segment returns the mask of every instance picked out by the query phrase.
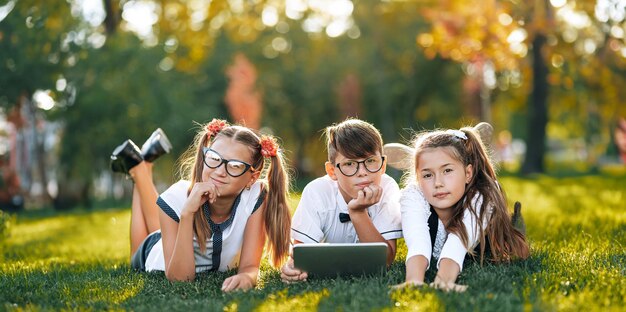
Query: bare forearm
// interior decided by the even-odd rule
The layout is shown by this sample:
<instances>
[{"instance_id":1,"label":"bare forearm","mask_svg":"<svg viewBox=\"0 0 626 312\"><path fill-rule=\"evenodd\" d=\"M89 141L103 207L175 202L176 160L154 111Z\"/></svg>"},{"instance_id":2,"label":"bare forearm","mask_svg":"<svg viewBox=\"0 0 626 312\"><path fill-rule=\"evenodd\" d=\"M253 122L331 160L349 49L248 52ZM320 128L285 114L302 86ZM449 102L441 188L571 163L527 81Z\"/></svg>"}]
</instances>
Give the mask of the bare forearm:
<instances>
[{"instance_id":1,"label":"bare forearm","mask_svg":"<svg viewBox=\"0 0 626 312\"><path fill-rule=\"evenodd\" d=\"M428 265L428 261L426 257L421 255L416 255L408 259L406 263L406 282L412 282L420 284L424 282L425 275Z\"/></svg>"},{"instance_id":2,"label":"bare forearm","mask_svg":"<svg viewBox=\"0 0 626 312\"><path fill-rule=\"evenodd\" d=\"M385 242L385 240L381 234L378 231L373 224L366 211L361 212L350 212L350 217L354 227L361 242Z\"/></svg>"},{"instance_id":3,"label":"bare forearm","mask_svg":"<svg viewBox=\"0 0 626 312\"><path fill-rule=\"evenodd\" d=\"M448 282L453 283L455 282L460 272L460 267L456 262L451 259L447 258L440 259L439 268L437 275L442 281L448 283Z\"/></svg>"},{"instance_id":4,"label":"bare forearm","mask_svg":"<svg viewBox=\"0 0 626 312\"><path fill-rule=\"evenodd\" d=\"M248 277L252 280L254 285L256 285L257 280L259 272L259 266L249 265L244 267L239 267L238 272L238 274L242 274L247 276Z\"/></svg>"},{"instance_id":5,"label":"bare forearm","mask_svg":"<svg viewBox=\"0 0 626 312\"><path fill-rule=\"evenodd\" d=\"M192 281L195 277L195 265L193 245L193 215L187 216L183 215L180 220L175 243L169 257L169 263L166 263L166 275L169 280L174 281ZM164 253L167 257L167 252Z\"/></svg>"}]
</instances>

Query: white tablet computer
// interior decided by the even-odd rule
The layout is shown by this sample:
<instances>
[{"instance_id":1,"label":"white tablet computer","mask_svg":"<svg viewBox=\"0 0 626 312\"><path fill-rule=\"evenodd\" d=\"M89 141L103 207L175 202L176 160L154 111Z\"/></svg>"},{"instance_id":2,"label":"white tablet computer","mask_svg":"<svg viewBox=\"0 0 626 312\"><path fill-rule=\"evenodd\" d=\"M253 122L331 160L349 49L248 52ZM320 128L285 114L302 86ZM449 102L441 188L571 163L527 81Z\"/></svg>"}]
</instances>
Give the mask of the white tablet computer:
<instances>
[{"instance_id":1,"label":"white tablet computer","mask_svg":"<svg viewBox=\"0 0 626 312\"><path fill-rule=\"evenodd\" d=\"M387 249L388 247L386 243L361 243L339 244L320 243L318 244L298 244L293 247L293 252L294 266L299 269L308 273L309 277L328 277L381 274L386 270Z\"/></svg>"}]
</instances>

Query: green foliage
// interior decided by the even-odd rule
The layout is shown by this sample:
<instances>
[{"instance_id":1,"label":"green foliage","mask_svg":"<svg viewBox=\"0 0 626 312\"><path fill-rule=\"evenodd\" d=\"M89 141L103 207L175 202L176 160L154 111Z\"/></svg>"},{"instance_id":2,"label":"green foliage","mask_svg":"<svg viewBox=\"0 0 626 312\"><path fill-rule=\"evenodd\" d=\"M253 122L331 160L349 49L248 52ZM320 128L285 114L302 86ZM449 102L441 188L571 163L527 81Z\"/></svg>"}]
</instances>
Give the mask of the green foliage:
<instances>
[{"instance_id":1,"label":"green foliage","mask_svg":"<svg viewBox=\"0 0 626 312\"><path fill-rule=\"evenodd\" d=\"M56 1L41 5L38 1L26 0L24 1L14 1L14 7L7 17L0 22L0 74L0 108L12 107L22 95L29 97L37 89L53 89L56 81L67 66L66 62L72 52L69 45L62 43L70 30L77 25L76 21L71 17L70 4L64 1Z\"/></svg>"},{"instance_id":2,"label":"green foliage","mask_svg":"<svg viewBox=\"0 0 626 312\"><path fill-rule=\"evenodd\" d=\"M187 310L232 311L269 310L273 311L354 310L439 310L463 311L560 310L619 311L626 303L626 217L622 206L626 200L626 184L623 176L613 177L592 176L572 178L555 178L540 176L530 179L503 177L501 183L507 191L510 202L521 200L531 247L531 258L506 265L486 265L482 267L475 263L466 264L458 283L470 285L466 293L447 293L427 287L391 290L390 286L403 282L406 247L401 239L396 260L384 276L376 277L311 280L306 283L286 285L280 281L279 273L263 262L259 284L254 291L225 294L220 291L221 282L233 272L202 274L192 283L172 283L167 281L162 273L133 273L128 266L128 241L129 209L117 209L68 212L60 214L24 212L19 215L3 253L6 260L0 263L0 300L2 309L139 310ZM432 281L435 271L429 269L426 281Z\"/></svg>"},{"instance_id":3,"label":"green foliage","mask_svg":"<svg viewBox=\"0 0 626 312\"><path fill-rule=\"evenodd\" d=\"M122 33L109 38L103 48L90 50L78 66L67 74L76 92L74 103L58 109L54 117L64 121L66 128L61 143L61 158L62 167L72 179L82 179L88 181L102 169L109 167L108 157L114 148L128 138L133 139L140 146L157 127L163 128L174 145L173 154L180 154L194 135L187 130L193 127L192 121L199 116L210 115L214 109L202 102L193 99L191 90L176 86L187 82L191 79L173 71L163 72L158 66L165 53L158 49L145 49L137 38L130 34Z\"/></svg>"},{"instance_id":4,"label":"green foliage","mask_svg":"<svg viewBox=\"0 0 626 312\"><path fill-rule=\"evenodd\" d=\"M455 40L436 39L428 44L444 44L441 55L479 42L483 48L474 51L493 60L510 50L507 43L502 42L513 28L525 27L532 38L536 29L555 33L546 51L550 68L548 138L561 141L583 137L590 156L579 160L593 164L610 143L609 124L614 117L625 113L624 58L615 53L624 44L607 34L606 42L599 42L595 53L580 55L581 49L593 33L602 33L609 25L592 18L592 25L580 31L578 39L572 43L562 41L561 35L572 27L560 20L554 27L534 27L535 4L544 2L495 1L482 5L481 1L353 1L354 32L334 38L302 30L305 19L320 12L305 11L301 19L287 18L282 1L211 1L208 7L192 1L152 1L160 15L154 27L155 42L141 40L121 25L115 32L107 32L84 21L73 5L75 1L56 1L44 4L32 0L8 1L15 6L0 23L0 108L11 108L22 94L30 96L35 89L51 89L59 105L45 114L63 126L59 150L52 151L59 164L48 164L59 181L59 196L90 196L92 180L108 168L108 157L113 148L129 137L139 144L157 127L163 127L174 144L173 151L156 166L158 180L172 181L174 161L192 140L194 121L203 122L215 117L228 118L223 96L228 84L224 72L236 54L244 52L257 68L259 75L257 86L263 97L263 125L283 139L285 149L303 181L322 173L325 154L319 130L350 115L366 119L380 129L386 142L401 141L412 135L406 129L418 130L436 127L455 127L474 122L479 117L472 113L469 67L435 57L422 39L436 25L446 24L443 29L454 30ZM527 129L527 96L531 79L530 70L526 57L515 67L520 69L499 77L498 86L491 94L493 122L497 129L510 129L514 137L524 137ZM265 26L259 18L267 5L276 6L278 17L276 26ZM595 0L577 0L574 6L578 11L593 15ZM67 80L67 89L56 93L54 84L61 76ZM499 20L506 11L518 23L511 23L504 27ZM123 11L126 2L104 1ZM272 43L281 39L285 48L278 52ZM350 101L342 97L350 91L358 95ZM351 88L345 82L352 76L356 82ZM199 23L198 17L205 15L207 19ZM553 164L548 157L548 170ZM527 146L536 146L536 139Z\"/></svg>"}]
</instances>

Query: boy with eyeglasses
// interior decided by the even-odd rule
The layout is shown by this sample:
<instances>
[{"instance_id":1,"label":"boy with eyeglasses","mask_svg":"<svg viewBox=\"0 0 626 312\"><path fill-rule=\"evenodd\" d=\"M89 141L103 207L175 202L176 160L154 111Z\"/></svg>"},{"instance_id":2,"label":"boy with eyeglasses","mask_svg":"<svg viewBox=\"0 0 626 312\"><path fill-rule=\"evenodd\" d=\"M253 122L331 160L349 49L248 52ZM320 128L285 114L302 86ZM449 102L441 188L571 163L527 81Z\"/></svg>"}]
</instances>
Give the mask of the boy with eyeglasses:
<instances>
[{"instance_id":1,"label":"boy with eyeglasses","mask_svg":"<svg viewBox=\"0 0 626 312\"><path fill-rule=\"evenodd\" d=\"M396 239L402 237L401 216L399 205L399 188L394 179L385 174L386 162L383 153L383 143L380 133L373 125L359 119L348 119L340 123L326 128L328 160L325 164L326 175L310 182L304 189L297 209L292 219L291 235L294 244L303 243L337 243L384 242L388 244L387 265L394 261L396 250ZM281 269L281 277L284 282L306 281L307 273L294 268L291 257Z\"/></svg>"}]
</instances>

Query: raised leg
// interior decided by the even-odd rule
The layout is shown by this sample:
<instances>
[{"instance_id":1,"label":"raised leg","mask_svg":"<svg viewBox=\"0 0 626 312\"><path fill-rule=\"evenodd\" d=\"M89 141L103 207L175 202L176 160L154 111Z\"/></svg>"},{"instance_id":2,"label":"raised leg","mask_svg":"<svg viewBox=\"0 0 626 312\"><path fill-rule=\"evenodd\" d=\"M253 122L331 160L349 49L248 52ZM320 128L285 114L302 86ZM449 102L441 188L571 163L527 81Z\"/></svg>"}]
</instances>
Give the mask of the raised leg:
<instances>
[{"instance_id":1,"label":"raised leg","mask_svg":"<svg viewBox=\"0 0 626 312\"><path fill-rule=\"evenodd\" d=\"M129 172L135 184L133 190L133 198L131 212L131 226L130 230L131 250L131 255L134 254L141 243L149 234L160 228L159 219L159 209L156 203L158 197L158 193L152 179L152 164L144 161L133 167Z\"/></svg>"},{"instance_id":2,"label":"raised leg","mask_svg":"<svg viewBox=\"0 0 626 312\"><path fill-rule=\"evenodd\" d=\"M130 236L131 256L133 255L143 240L147 237L149 233L143 215L139 193L135 185L133 188L133 193L131 211Z\"/></svg>"}]
</instances>

